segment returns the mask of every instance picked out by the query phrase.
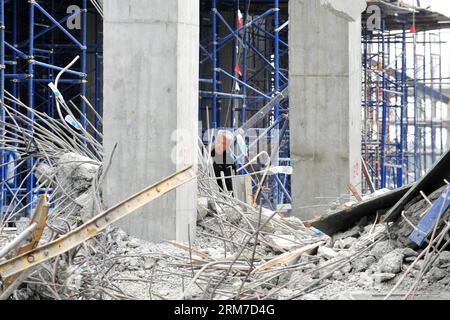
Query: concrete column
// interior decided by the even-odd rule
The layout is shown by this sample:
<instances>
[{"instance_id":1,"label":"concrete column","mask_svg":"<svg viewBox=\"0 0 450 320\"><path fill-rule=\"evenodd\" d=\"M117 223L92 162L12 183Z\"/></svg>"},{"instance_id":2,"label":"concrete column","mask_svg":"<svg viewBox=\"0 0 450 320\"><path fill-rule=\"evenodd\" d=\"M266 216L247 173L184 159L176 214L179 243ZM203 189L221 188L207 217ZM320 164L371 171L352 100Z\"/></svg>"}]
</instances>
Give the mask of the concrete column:
<instances>
[{"instance_id":1,"label":"concrete column","mask_svg":"<svg viewBox=\"0 0 450 320\"><path fill-rule=\"evenodd\" d=\"M194 164L197 154L197 140L199 29L199 0L107 0L104 5L104 143L106 151L105 164L114 146L118 144L107 177L104 193L106 204L110 206L145 187L156 182L186 165ZM158 241L172 239L187 241L189 225L193 237L196 221L196 180L162 197L119 223L128 233L147 240Z\"/></svg>"},{"instance_id":2,"label":"concrete column","mask_svg":"<svg viewBox=\"0 0 450 320\"><path fill-rule=\"evenodd\" d=\"M293 214L304 220L310 220L326 210L331 197L338 197L343 194L348 194L347 183L358 187L361 179L360 169L361 143L360 116L361 100L361 13L366 7L365 1L327 0L290 0L289 5L289 73L291 158L294 172L292 178Z\"/></svg>"}]
</instances>

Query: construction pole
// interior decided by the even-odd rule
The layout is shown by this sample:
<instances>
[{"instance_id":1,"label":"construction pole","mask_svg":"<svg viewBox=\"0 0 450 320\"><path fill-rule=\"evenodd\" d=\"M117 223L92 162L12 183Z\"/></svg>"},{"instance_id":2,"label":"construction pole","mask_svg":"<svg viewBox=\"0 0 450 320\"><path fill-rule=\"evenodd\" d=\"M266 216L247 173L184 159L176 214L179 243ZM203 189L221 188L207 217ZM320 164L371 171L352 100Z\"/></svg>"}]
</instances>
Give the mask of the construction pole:
<instances>
[{"instance_id":1,"label":"construction pole","mask_svg":"<svg viewBox=\"0 0 450 320\"><path fill-rule=\"evenodd\" d=\"M422 129L422 139L423 147L422 145L423 155L423 171L426 171L427 167L427 145L426 141L427 135L427 115L426 110L427 106L426 101L426 89L425 85L423 85L422 94L422 113L423 121L425 125ZM426 76L426 51L427 47L426 40L426 33L427 32L423 31L423 42L424 40L423 47L423 82L425 82Z\"/></svg>"},{"instance_id":2,"label":"construction pole","mask_svg":"<svg viewBox=\"0 0 450 320\"><path fill-rule=\"evenodd\" d=\"M382 52L381 65L382 71L381 69L382 75L382 121L381 144L380 150L381 156L381 188L386 188L386 168L385 164L386 160L386 146L387 124L387 102L388 104L387 97L387 82L385 68L385 25L385 21L383 18L382 23L382 36L381 34L382 40Z\"/></svg>"},{"instance_id":3,"label":"construction pole","mask_svg":"<svg viewBox=\"0 0 450 320\"><path fill-rule=\"evenodd\" d=\"M212 78L212 128L215 129L217 128L217 76L218 72L217 67L217 5L216 0L212 0L212 67L213 71Z\"/></svg>"},{"instance_id":4,"label":"construction pole","mask_svg":"<svg viewBox=\"0 0 450 320\"><path fill-rule=\"evenodd\" d=\"M442 85L442 51L441 34L441 30L439 30L439 39L438 37L439 45L439 101L442 103L443 90ZM443 111L442 106L439 108L440 112L440 123L439 127L440 133L440 155L443 155L445 151L444 149L443 142ZM449 118L448 115L447 118Z\"/></svg>"},{"instance_id":5,"label":"construction pole","mask_svg":"<svg viewBox=\"0 0 450 320\"><path fill-rule=\"evenodd\" d=\"M430 103L431 101L430 108L431 106L430 115L430 123L431 145L431 165L433 165L436 159L436 144L435 129L433 121L434 118L436 118L436 113L437 101L434 105L435 100L434 95L430 95ZM433 92L434 88L434 71L435 65L433 57L433 46L431 40L432 42L432 35L430 32L429 36L430 46L429 52L430 60L430 82L431 80L430 88ZM425 77L424 82L426 81Z\"/></svg>"},{"instance_id":6,"label":"construction pole","mask_svg":"<svg viewBox=\"0 0 450 320\"><path fill-rule=\"evenodd\" d=\"M414 76L414 107L413 111L414 131L414 181L416 181L418 177L418 158L419 160L418 151L418 137L417 114L417 56L416 47L417 41L415 29L415 8L414 6L413 19L413 24L414 28L413 37L413 46L414 64L413 68Z\"/></svg>"},{"instance_id":7,"label":"construction pole","mask_svg":"<svg viewBox=\"0 0 450 320\"><path fill-rule=\"evenodd\" d=\"M5 79L5 61L4 57L5 53L5 25L4 4L4 0L0 0L0 102L3 103L4 101L4 91L5 85L4 81ZM2 184L1 188L0 201L0 217L3 210L5 190ZM0 180L4 181L6 169L2 166L0 174ZM0 157L2 165L5 160L4 152L2 147L0 151ZM2 108L0 112L0 118L3 124L6 117ZM4 138L4 126L2 125L0 129L1 133L1 137Z\"/></svg>"},{"instance_id":8,"label":"construction pole","mask_svg":"<svg viewBox=\"0 0 450 320\"><path fill-rule=\"evenodd\" d=\"M404 24L402 32L402 64L401 81L402 85L401 108L401 116L400 123L401 127L400 140L401 149L400 147L400 163L401 167L399 170L399 175L397 183L397 187L402 187L404 179L403 176L403 169L405 168L406 177L408 177L408 172L407 149L407 137L408 121L407 117L408 99L408 90L406 82L407 77L406 72L407 67L406 64L406 27Z\"/></svg>"},{"instance_id":9,"label":"construction pole","mask_svg":"<svg viewBox=\"0 0 450 320\"><path fill-rule=\"evenodd\" d=\"M243 42L244 44L242 50L242 74L243 82L247 83L247 44L246 46L247 40L247 27L246 27L248 16L248 0L244 0L243 26ZM242 100L241 123L242 126L246 121L246 117L247 99L246 94L247 96L247 89L244 85L242 89L243 90L243 94L244 98Z\"/></svg>"},{"instance_id":10,"label":"construction pole","mask_svg":"<svg viewBox=\"0 0 450 320\"><path fill-rule=\"evenodd\" d=\"M87 48L87 0L83 0L82 7L82 31L81 29L82 37L81 60L81 71L84 75L84 78L81 79L82 83L81 84L81 94L86 98L86 80ZM81 112L82 114L80 118L82 127L86 130L86 120L87 116L86 111L86 104L84 100L85 99L81 99Z\"/></svg>"},{"instance_id":11,"label":"construction pole","mask_svg":"<svg viewBox=\"0 0 450 320\"><path fill-rule=\"evenodd\" d=\"M274 48L274 67L275 71L274 80L274 91L277 95L280 89L279 65L280 67L279 40L279 0L275 0L274 17L274 27L275 31ZM278 196L280 187L277 186L281 183L277 173L272 180L274 194L273 197L273 203L275 209L278 203ZM274 121L278 121L279 117L279 103L276 103L274 110ZM276 131L279 135L279 124L274 128ZM279 147L277 150L273 150L273 152L279 153ZM276 158L278 162L278 155ZM272 163L272 165L278 165L273 163ZM278 135L276 138L279 139Z\"/></svg>"},{"instance_id":12,"label":"construction pole","mask_svg":"<svg viewBox=\"0 0 450 320\"><path fill-rule=\"evenodd\" d=\"M29 33L28 56L28 106L32 111L34 108L34 34L35 12L35 0L30 1L29 14ZM34 195L33 191L34 183L34 175L29 173L27 180L27 184L26 191L28 200L27 203L29 206L27 211L30 216L33 209L33 201ZM28 169L30 170L33 168L34 162L32 159L27 160ZM34 119L34 112L28 111L28 117L32 122ZM30 125L30 129L33 133L33 125Z\"/></svg>"}]
</instances>

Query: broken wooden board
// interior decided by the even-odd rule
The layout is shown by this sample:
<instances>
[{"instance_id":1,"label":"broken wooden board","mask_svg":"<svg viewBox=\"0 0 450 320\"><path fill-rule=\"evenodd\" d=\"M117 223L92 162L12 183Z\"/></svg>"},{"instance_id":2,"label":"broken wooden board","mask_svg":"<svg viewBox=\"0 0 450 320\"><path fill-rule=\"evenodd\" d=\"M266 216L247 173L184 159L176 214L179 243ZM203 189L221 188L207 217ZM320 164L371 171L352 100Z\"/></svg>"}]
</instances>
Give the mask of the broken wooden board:
<instances>
[{"instance_id":1,"label":"broken wooden board","mask_svg":"<svg viewBox=\"0 0 450 320\"><path fill-rule=\"evenodd\" d=\"M171 240L167 242L169 243L180 249L181 249L196 255L205 259L210 259L212 258L208 255L195 249L191 248L188 248L190 247L180 243L173 240Z\"/></svg>"},{"instance_id":2,"label":"broken wooden board","mask_svg":"<svg viewBox=\"0 0 450 320\"><path fill-rule=\"evenodd\" d=\"M346 186L353 195L357 201L358 202L364 201L363 200L357 189L350 183Z\"/></svg>"},{"instance_id":3,"label":"broken wooden board","mask_svg":"<svg viewBox=\"0 0 450 320\"><path fill-rule=\"evenodd\" d=\"M33 232L31 238L31 242L17 249L16 255L20 255L33 249L37 247L44 231L45 225L46 225L47 217L50 205L47 200L47 195L41 195L41 196L35 210L32 218L29 224L37 223L37 228Z\"/></svg>"},{"instance_id":4,"label":"broken wooden board","mask_svg":"<svg viewBox=\"0 0 450 320\"><path fill-rule=\"evenodd\" d=\"M314 220L308 222L307 225L311 225L330 236L334 235L336 233L345 231L350 228L363 217L367 217L375 214L379 210L386 210L396 204L409 189L412 185L408 185L403 187L369 199L359 203L356 203L350 207L345 207L324 215Z\"/></svg>"},{"instance_id":5,"label":"broken wooden board","mask_svg":"<svg viewBox=\"0 0 450 320\"><path fill-rule=\"evenodd\" d=\"M30 222L29 225L36 223L37 225L36 229L32 233L30 242L21 247L16 250L16 255L20 255L29 251L37 247L44 231L46 224L49 209L50 205L47 200L47 195L41 195L38 204L35 209L34 213ZM19 287L22 277L21 276L22 272L4 279L3 284L7 292L6 287L14 284ZM27 272L24 273L28 274Z\"/></svg>"}]
</instances>

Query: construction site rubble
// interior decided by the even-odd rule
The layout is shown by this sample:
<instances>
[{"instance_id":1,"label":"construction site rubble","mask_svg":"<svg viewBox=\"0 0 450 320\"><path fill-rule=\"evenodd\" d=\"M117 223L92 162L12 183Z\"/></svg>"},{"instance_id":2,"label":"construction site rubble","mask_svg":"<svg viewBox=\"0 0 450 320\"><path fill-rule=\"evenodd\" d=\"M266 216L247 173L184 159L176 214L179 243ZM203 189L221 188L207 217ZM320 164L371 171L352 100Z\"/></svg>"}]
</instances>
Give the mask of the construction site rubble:
<instances>
[{"instance_id":1,"label":"construction site rubble","mask_svg":"<svg viewBox=\"0 0 450 320\"><path fill-rule=\"evenodd\" d=\"M170 240L159 243L151 243L130 236L112 224L101 228L98 218L111 219L102 202L102 185L105 172L102 147L86 129L82 134L67 124L33 110L28 111L45 120L49 130L36 124L36 133L27 132L28 117L5 104L4 108L16 121L16 127L10 129L9 134L22 133L10 147L16 149L18 145L30 146L22 154L24 161L31 157L36 164L28 174L35 176L41 186L53 191L42 195L34 203L31 218L24 214L27 210L17 198L16 208L10 208L0 223L0 274L12 275L1 279L0 299L259 299L350 299L360 291L387 299L395 297L410 298L422 292L431 293L450 288L450 252L446 250L449 240L448 184L439 184L429 195L422 192L404 206L401 216L395 221L384 221L385 208L379 208L340 232L325 233L308 222L256 203L243 201L231 193L219 189L210 156L200 140L198 147L198 164L196 172L198 190L196 234L187 244ZM8 269L11 265L21 265L14 259L20 255L77 235L80 230L87 230L83 240L56 255L30 267L22 267L21 272ZM177 181L166 193L191 178L189 169L184 180L177 174L164 180L169 185L172 178ZM151 202L153 186L138 194ZM368 201L390 194L382 191L361 201ZM418 227L431 217L433 223L423 230ZM411 237L419 229L425 236ZM70 112L65 102L60 100L61 107ZM344 203L340 207L351 208L354 204ZM116 206L126 206L131 198ZM11 101L26 107L13 97ZM156 186L156 194L162 190ZM72 135L61 133L68 130Z\"/></svg>"},{"instance_id":2,"label":"construction site rubble","mask_svg":"<svg viewBox=\"0 0 450 320\"><path fill-rule=\"evenodd\" d=\"M411 223L418 223L420 217L439 196L445 188L439 188L426 198L417 197L405 206L404 217L410 222L383 223L378 215L363 218L349 230L329 236L293 217L284 217L278 213L261 207L252 207L229 194L219 191L205 159L199 166L198 226L195 239L190 243L167 242L149 243L130 236L120 229L113 227L88 241L73 253L43 264L11 295L13 299L298 299L347 299L357 292L370 292L386 297L394 287L406 295L420 284L421 292L437 292L439 288L450 289L450 252L441 249L425 258L419 254L425 250L413 245L408 239L412 229ZM82 217L93 213L92 206L87 211L79 201L80 197L90 198L95 180L101 167L94 161L68 153L62 156L53 169L62 168L56 173L49 174L49 167L42 171L48 176L56 176L59 182L72 184L76 208L72 217ZM441 218L437 231L442 230L448 219L448 210Z\"/></svg>"}]
</instances>

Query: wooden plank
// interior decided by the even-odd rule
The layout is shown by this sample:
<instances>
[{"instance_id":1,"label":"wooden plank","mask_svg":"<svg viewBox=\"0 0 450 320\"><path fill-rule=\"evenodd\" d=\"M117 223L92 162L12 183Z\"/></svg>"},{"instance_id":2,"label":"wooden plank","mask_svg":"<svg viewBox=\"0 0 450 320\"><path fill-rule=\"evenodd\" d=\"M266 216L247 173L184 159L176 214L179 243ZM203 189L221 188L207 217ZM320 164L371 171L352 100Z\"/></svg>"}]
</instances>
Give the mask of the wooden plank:
<instances>
[{"instance_id":1,"label":"wooden plank","mask_svg":"<svg viewBox=\"0 0 450 320\"><path fill-rule=\"evenodd\" d=\"M251 273L256 273L267 269L275 266L285 264L292 260L297 258L306 253L311 251L316 248L325 243L325 241L321 241L316 243L308 245L290 252L287 252L277 257L262 264L257 266Z\"/></svg>"},{"instance_id":2,"label":"wooden plank","mask_svg":"<svg viewBox=\"0 0 450 320\"><path fill-rule=\"evenodd\" d=\"M39 200L32 218L29 224L37 223L37 227L32 234L32 238L31 242L27 244L20 248L18 248L16 254L19 255L29 251L37 247L42 236L45 226L47 220L48 212L50 204L47 201L46 195L42 195Z\"/></svg>"},{"instance_id":3,"label":"wooden plank","mask_svg":"<svg viewBox=\"0 0 450 320\"><path fill-rule=\"evenodd\" d=\"M46 225L49 207L50 205L47 201L46 195L41 195L38 204L35 209L34 213L29 225L35 224L36 222L37 226L33 233L31 237L31 242L21 247L16 250L16 255L20 255L29 251L37 247L41 238ZM4 282L5 287L14 286L20 286L19 280L24 278L21 276L23 273L28 274L27 272L21 272L5 279ZM4 288L5 292L7 292L11 289Z\"/></svg>"},{"instance_id":4,"label":"wooden plank","mask_svg":"<svg viewBox=\"0 0 450 320\"><path fill-rule=\"evenodd\" d=\"M188 252L190 251L195 254L203 258L208 259L210 260L211 258L210 256L204 253L194 249L191 249L187 246L178 242L171 240L172 241L168 241L168 242L176 247L186 251Z\"/></svg>"},{"instance_id":5,"label":"wooden plank","mask_svg":"<svg viewBox=\"0 0 450 320\"><path fill-rule=\"evenodd\" d=\"M371 193L375 192L375 187L371 178L365 161L364 158L361 157L362 168L362 172L367 181L369 188L371 192Z\"/></svg>"},{"instance_id":6,"label":"wooden plank","mask_svg":"<svg viewBox=\"0 0 450 320\"><path fill-rule=\"evenodd\" d=\"M358 202L362 202L363 200L362 198L355 187L350 183L346 186L353 195L357 201Z\"/></svg>"}]
</instances>

